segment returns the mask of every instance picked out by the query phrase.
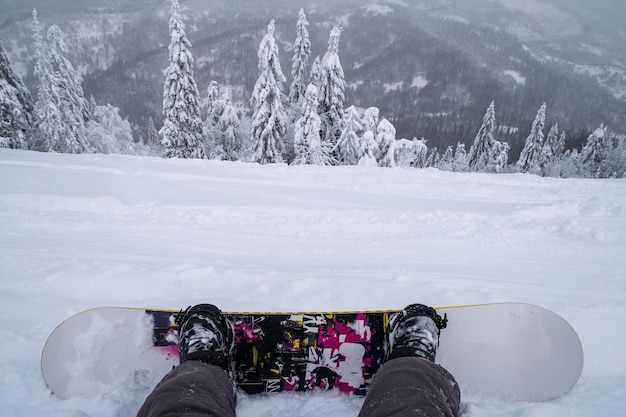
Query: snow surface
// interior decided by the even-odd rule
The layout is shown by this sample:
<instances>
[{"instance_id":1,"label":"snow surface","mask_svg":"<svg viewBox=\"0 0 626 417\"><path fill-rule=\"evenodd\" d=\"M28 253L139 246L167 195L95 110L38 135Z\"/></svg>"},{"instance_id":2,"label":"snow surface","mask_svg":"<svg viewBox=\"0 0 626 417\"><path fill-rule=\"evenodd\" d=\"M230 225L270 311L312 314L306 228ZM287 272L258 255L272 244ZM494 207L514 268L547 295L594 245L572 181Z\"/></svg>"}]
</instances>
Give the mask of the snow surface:
<instances>
[{"instance_id":1,"label":"snow surface","mask_svg":"<svg viewBox=\"0 0 626 417\"><path fill-rule=\"evenodd\" d=\"M39 358L47 336L66 316L95 306L130 306L176 308L207 301L229 310L309 310L398 308L414 301L438 306L505 301L529 302L550 308L569 320L581 337L587 358L580 382L565 397L546 403L506 403L491 399L463 397L463 416L622 416L626 401L626 180L543 178L527 174L463 174L424 169L266 165L110 155L69 155L0 150L0 304L4 308L0 328L5 341L0 354L0 403L2 416L86 417L133 416L148 392L142 390L60 400L48 392L39 372ZM339 394L239 396L239 417L328 416L356 416L363 399Z\"/></svg>"},{"instance_id":2,"label":"snow surface","mask_svg":"<svg viewBox=\"0 0 626 417\"><path fill-rule=\"evenodd\" d=\"M421 89L427 86L428 85L428 81L425 77L421 76L417 76L413 78L411 86L413 88Z\"/></svg>"},{"instance_id":3,"label":"snow surface","mask_svg":"<svg viewBox=\"0 0 626 417\"><path fill-rule=\"evenodd\" d=\"M505 69L504 74L509 76L513 78L517 84L521 85L525 85L526 81L526 77L522 76L519 72L511 70L506 70Z\"/></svg>"},{"instance_id":4,"label":"snow surface","mask_svg":"<svg viewBox=\"0 0 626 417\"><path fill-rule=\"evenodd\" d=\"M399 82L387 83L383 84L385 93L387 93L391 91L394 91L401 90L403 85L403 81L397 81Z\"/></svg>"}]
</instances>

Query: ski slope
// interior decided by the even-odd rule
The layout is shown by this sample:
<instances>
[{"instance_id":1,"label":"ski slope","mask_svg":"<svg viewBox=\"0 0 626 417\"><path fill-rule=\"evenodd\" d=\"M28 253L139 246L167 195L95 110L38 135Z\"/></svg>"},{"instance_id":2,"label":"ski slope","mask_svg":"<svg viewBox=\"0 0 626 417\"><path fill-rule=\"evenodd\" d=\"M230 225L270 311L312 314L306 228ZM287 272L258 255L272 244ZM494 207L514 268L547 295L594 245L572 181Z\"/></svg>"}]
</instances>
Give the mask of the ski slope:
<instances>
[{"instance_id":1,"label":"ski slope","mask_svg":"<svg viewBox=\"0 0 626 417\"><path fill-rule=\"evenodd\" d=\"M437 306L507 301L519 301L542 305L562 315L578 330L585 352L585 367L580 381L568 395L548 403L512 403L492 399L463 397L463 416L623 416L626 401L626 180L547 179L525 174L458 174L429 169L405 169L269 165L108 155L68 155L0 150L0 303L5 313L0 317L0 332L3 336L0 358L0 412L2 416L92 417L134 416L148 392L141 390L60 400L49 393L39 372L40 353L47 336L66 316L94 306L129 306L178 308L201 302L211 302L227 310L337 310L397 308L416 301ZM363 399L339 394L239 396L239 417L336 417L357 415Z\"/></svg>"}]
</instances>

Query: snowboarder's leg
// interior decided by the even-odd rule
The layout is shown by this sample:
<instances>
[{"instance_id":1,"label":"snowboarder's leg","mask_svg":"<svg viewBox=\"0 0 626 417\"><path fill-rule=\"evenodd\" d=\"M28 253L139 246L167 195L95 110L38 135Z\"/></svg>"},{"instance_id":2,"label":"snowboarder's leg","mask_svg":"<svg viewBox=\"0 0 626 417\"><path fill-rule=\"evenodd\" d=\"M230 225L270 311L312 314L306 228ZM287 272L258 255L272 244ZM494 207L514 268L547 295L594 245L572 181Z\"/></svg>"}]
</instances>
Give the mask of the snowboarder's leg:
<instances>
[{"instance_id":1,"label":"snowboarder's leg","mask_svg":"<svg viewBox=\"0 0 626 417\"><path fill-rule=\"evenodd\" d=\"M168 373L147 398L138 413L138 417L180 416L215 417L235 417L235 407L236 403L233 382L227 373L220 367L193 360L189 360L178 366Z\"/></svg>"},{"instance_id":2,"label":"snowboarder's leg","mask_svg":"<svg viewBox=\"0 0 626 417\"><path fill-rule=\"evenodd\" d=\"M233 348L233 332L231 324L217 307L207 304L200 304L181 312L177 318L180 338L179 345L179 355L181 364L168 373L148 397L139 411L138 417L235 417L236 393L233 378L232 354Z\"/></svg>"},{"instance_id":3,"label":"snowboarder's leg","mask_svg":"<svg viewBox=\"0 0 626 417\"><path fill-rule=\"evenodd\" d=\"M445 369L434 363L441 329L446 327L447 319L440 317L434 309L423 305L415 304L407 307L390 319L385 346L385 362L375 377L362 409L359 417L406 417L410 416L455 417L459 416L460 392L454 377Z\"/></svg>"},{"instance_id":4,"label":"snowboarder's leg","mask_svg":"<svg viewBox=\"0 0 626 417\"><path fill-rule=\"evenodd\" d=\"M460 394L458 386L452 375L443 368L426 359L418 357L401 357L387 362L382 366L376 376L358 417L399 417L418 416L441 417L455 417L459 415Z\"/></svg>"}]
</instances>

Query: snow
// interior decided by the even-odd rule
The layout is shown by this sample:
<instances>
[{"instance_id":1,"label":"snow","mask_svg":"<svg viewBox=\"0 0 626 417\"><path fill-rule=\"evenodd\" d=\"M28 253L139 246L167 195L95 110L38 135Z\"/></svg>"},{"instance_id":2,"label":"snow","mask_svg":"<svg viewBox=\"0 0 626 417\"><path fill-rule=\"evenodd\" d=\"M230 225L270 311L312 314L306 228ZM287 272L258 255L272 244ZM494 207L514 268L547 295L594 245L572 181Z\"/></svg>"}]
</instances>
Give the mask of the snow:
<instances>
[{"instance_id":1,"label":"snow","mask_svg":"<svg viewBox=\"0 0 626 417\"><path fill-rule=\"evenodd\" d=\"M375 4L371 4L364 6L364 8L367 14L381 15L385 15L391 13L393 13L393 9L390 7L385 5Z\"/></svg>"},{"instance_id":2,"label":"snow","mask_svg":"<svg viewBox=\"0 0 626 417\"><path fill-rule=\"evenodd\" d=\"M505 69L504 74L509 76L513 78L517 84L521 85L525 85L526 81L526 77L522 76L519 72L511 70L506 70Z\"/></svg>"},{"instance_id":3,"label":"snow","mask_svg":"<svg viewBox=\"0 0 626 417\"><path fill-rule=\"evenodd\" d=\"M626 180L543 178L527 174L450 173L431 169L265 165L199 160L185 160L113 155L73 155L0 150L0 302L5 312L0 320L0 331L5 340L0 357L0 402L3 416L133 416L147 394L147 389L60 400L49 393L39 373L39 357L48 334L66 317L84 309L106 305L175 308L206 301L230 310L336 310L398 308L414 301L438 306L505 301L529 302L550 308L567 319L579 333L587 356L581 381L565 397L545 403L510 403L482 398L463 397L463 416L621 416L626 406L626 281ZM313 416L356 416L363 399L337 394L239 396L239 417Z\"/></svg>"},{"instance_id":4,"label":"snow","mask_svg":"<svg viewBox=\"0 0 626 417\"><path fill-rule=\"evenodd\" d=\"M397 82L389 83L385 83L383 84L385 93L387 93L391 91L396 91L402 89L403 83L403 81L399 81Z\"/></svg>"},{"instance_id":5,"label":"snow","mask_svg":"<svg viewBox=\"0 0 626 417\"><path fill-rule=\"evenodd\" d=\"M422 76L417 76L413 78L411 85L412 88L422 89L428 85L428 80Z\"/></svg>"}]
</instances>

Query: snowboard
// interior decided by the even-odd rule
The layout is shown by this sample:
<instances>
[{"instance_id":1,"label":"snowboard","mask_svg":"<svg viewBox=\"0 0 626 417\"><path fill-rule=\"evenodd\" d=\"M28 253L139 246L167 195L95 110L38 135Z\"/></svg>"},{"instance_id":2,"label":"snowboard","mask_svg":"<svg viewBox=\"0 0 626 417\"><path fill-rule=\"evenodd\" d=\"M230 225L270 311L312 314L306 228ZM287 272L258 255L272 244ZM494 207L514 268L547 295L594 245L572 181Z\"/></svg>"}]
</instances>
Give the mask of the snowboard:
<instances>
[{"instance_id":1,"label":"snowboard","mask_svg":"<svg viewBox=\"0 0 626 417\"><path fill-rule=\"evenodd\" d=\"M580 340L568 322L553 312L537 306L519 303L492 304L436 308L439 314L448 318L447 328L442 329L436 362L451 372L459 384L463 396L495 398L510 401L545 401L561 396L575 385L583 368L583 352ZM296 391L311 392L329 390L365 395L384 358L385 325L397 310L384 311L338 312L225 312L232 322L236 347L234 357L236 382L239 388L249 394ZM42 352L41 365L43 377L50 390L60 398L111 393L117 390L151 390L168 371L178 364L176 311L126 308L96 308L76 314L64 321L50 335Z\"/></svg>"}]
</instances>

